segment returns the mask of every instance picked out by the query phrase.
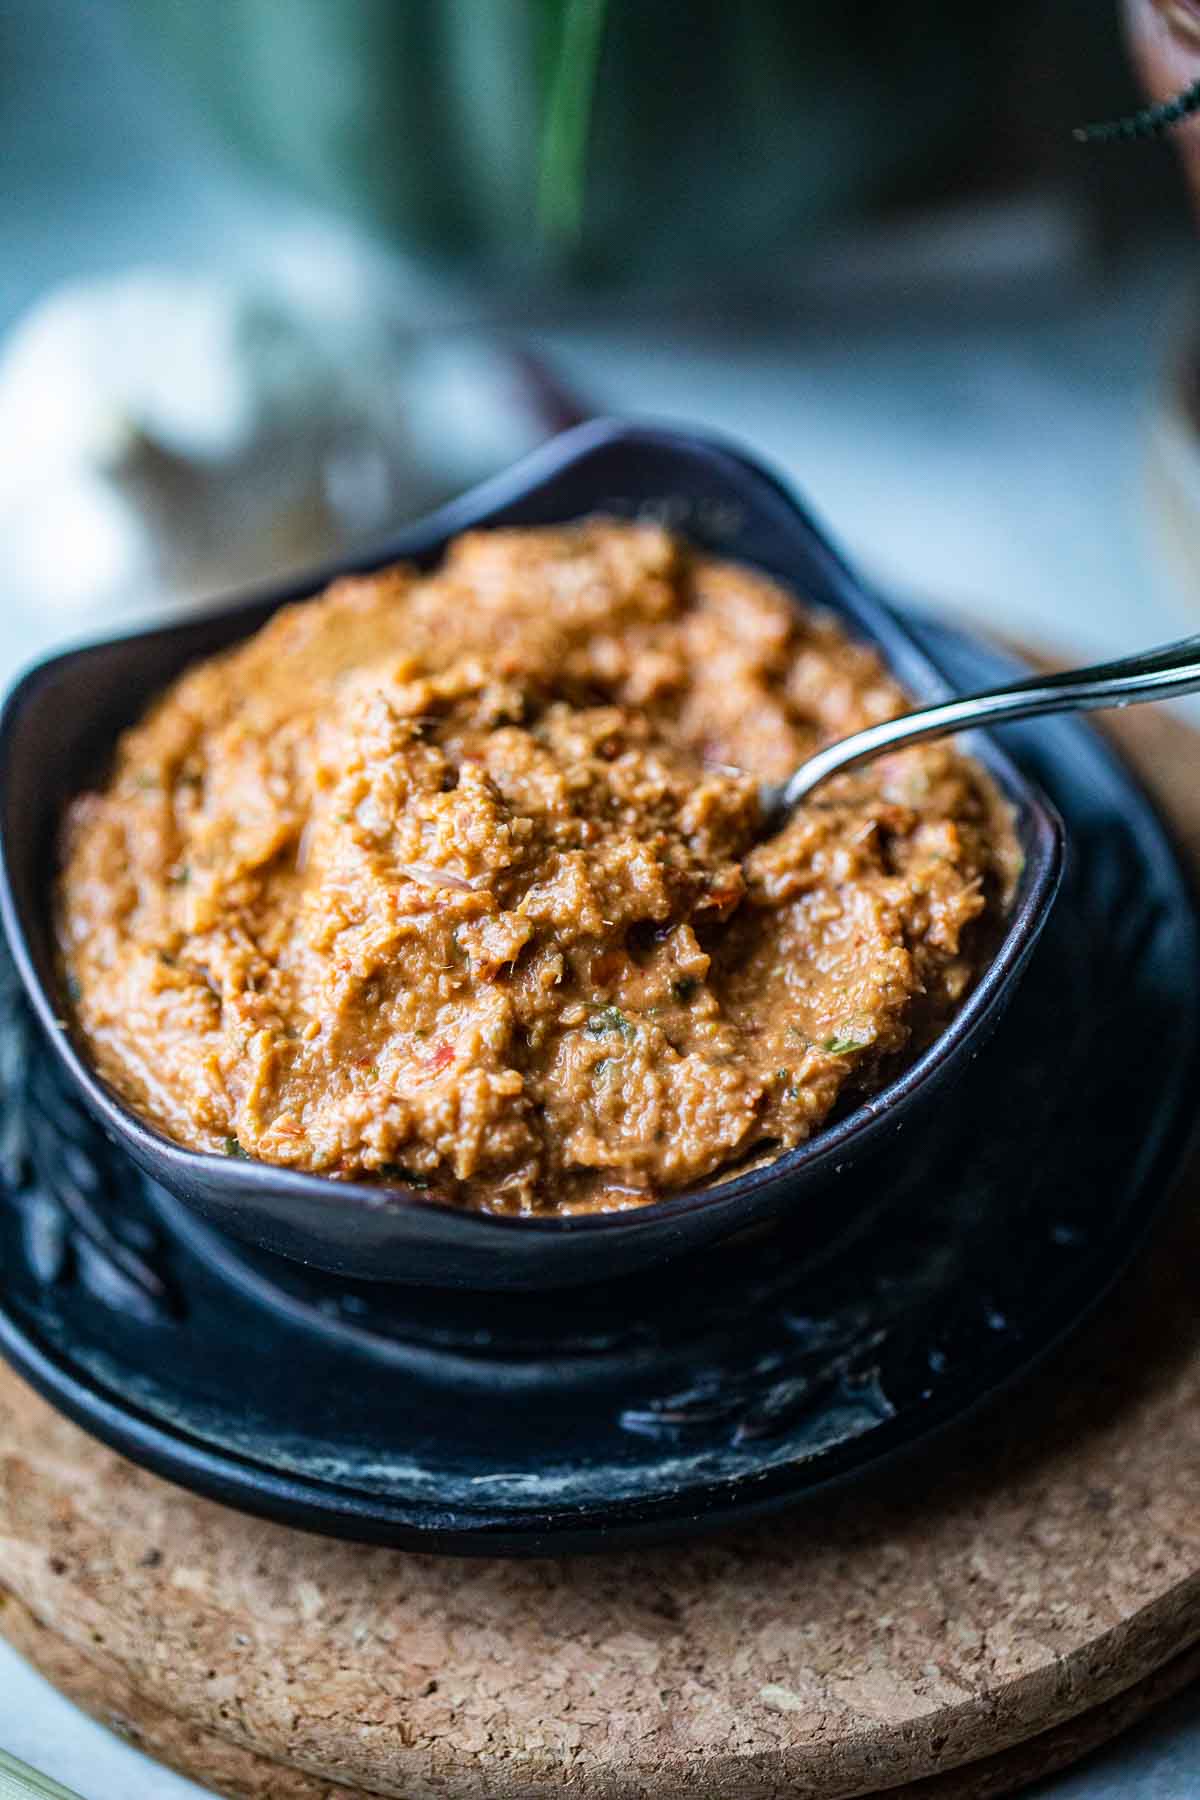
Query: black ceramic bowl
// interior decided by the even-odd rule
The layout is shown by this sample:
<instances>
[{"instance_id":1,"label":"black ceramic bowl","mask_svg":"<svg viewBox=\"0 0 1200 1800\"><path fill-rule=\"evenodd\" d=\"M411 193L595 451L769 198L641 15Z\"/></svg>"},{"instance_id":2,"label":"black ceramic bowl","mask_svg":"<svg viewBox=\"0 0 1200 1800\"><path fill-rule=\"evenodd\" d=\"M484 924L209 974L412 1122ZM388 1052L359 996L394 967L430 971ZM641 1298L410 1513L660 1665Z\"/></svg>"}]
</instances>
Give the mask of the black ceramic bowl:
<instances>
[{"instance_id":1,"label":"black ceramic bowl","mask_svg":"<svg viewBox=\"0 0 1200 1800\"><path fill-rule=\"evenodd\" d=\"M67 798L96 778L116 735L186 664L248 636L280 605L316 593L334 575L400 559L433 566L451 537L469 527L561 523L595 511L660 517L703 546L769 571L806 599L836 611L853 634L873 642L905 689L922 701L943 695L947 686L898 619L865 589L793 498L756 464L717 441L686 433L599 421L578 427L365 559L318 571L281 589L230 600L206 616L60 654L30 671L10 695L0 720L0 907L15 959L35 1011L83 1098L112 1137L155 1179L217 1227L260 1247L345 1276L428 1285L527 1289L601 1280L715 1241L743 1228L807 1209L819 1239L839 1214L839 1176L905 1126L902 1154L917 1149L911 1127L923 1108L941 1099L996 1025L1047 917L1062 872L1063 828L1052 808L993 743L982 737L974 746L1012 803L1026 861L999 952L950 1026L896 1081L802 1146L744 1174L625 1212L562 1218L513 1219L459 1210L414 1190L348 1183L181 1148L131 1113L84 1060L64 1025L52 950L50 893L58 825Z\"/></svg>"}]
</instances>

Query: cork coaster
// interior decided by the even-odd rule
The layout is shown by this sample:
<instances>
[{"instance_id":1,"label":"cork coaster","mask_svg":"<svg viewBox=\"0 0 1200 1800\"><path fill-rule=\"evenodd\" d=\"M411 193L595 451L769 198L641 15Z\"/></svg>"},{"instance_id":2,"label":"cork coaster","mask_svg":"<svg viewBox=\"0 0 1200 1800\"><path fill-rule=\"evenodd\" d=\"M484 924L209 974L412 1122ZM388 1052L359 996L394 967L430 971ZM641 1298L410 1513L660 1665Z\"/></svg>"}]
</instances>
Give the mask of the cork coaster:
<instances>
[{"instance_id":1,"label":"cork coaster","mask_svg":"<svg viewBox=\"0 0 1200 1800\"><path fill-rule=\"evenodd\" d=\"M1200 1209L1192 1205L1199 1164L1149 1256L1057 1366L871 1498L856 1494L707 1544L562 1562L455 1561L325 1542L233 1513L169 1486L89 1440L4 1369L0 1379L0 1629L81 1704L224 1795L313 1800L368 1792L414 1800L513 1800L563 1789L607 1800L672 1800L685 1794L823 1800L885 1792L952 1800L1001 1795L1083 1753L1200 1671ZM1140 713L1121 730L1200 865L1200 799L1188 791L1200 746L1184 727Z\"/></svg>"}]
</instances>

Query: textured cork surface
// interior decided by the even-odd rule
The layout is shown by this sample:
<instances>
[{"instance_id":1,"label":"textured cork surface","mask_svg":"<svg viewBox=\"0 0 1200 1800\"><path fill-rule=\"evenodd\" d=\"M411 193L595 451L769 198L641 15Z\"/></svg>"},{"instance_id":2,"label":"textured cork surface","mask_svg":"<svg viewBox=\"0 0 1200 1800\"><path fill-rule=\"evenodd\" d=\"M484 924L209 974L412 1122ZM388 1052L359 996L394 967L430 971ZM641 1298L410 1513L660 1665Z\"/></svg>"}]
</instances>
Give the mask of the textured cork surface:
<instances>
[{"instance_id":1,"label":"textured cork surface","mask_svg":"<svg viewBox=\"0 0 1200 1800\"><path fill-rule=\"evenodd\" d=\"M198 1776L227 1800L349 1800L363 1791L269 1761L224 1736L204 1730L148 1701L108 1665L93 1661L41 1625L17 1601L8 1600L3 1628L10 1639L52 1682L109 1727L147 1753ZM1073 1763L1124 1730L1200 1676L1199 1644L1112 1700L994 1756L889 1791L887 1800L995 1800ZM538 1794L561 1792L584 1798L599 1789L586 1778L537 1787ZM736 1800L735 1795L699 1786L689 1791L708 1800ZM791 1795L811 1796L815 1790L808 1785L787 1790Z\"/></svg>"},{"instance_id":2,"label":"textured cork surface","mask_svg":"<svg viewBox=\"0 0 1200 1800\"><path fill-rule=\"evenodd\" d=\"M1200 1170L1147 1260L1054 1368L880 1495L857 1496L704 1545L567 1562L458 1562L327 1543L240 1516L174 1489L94 1444L3 1371L0 1397L0 1629L81 1702L226 1795L309 1800L366 1792L423 1800L578 1793L601 1800L673 1800L682 1794L825 1800L899 1789L939 1800L997 1795L1088 1748L1190 1675L1200 1654L1200 1341ZM1183 729L1140 715L1123 728L1169 804L1177 794L1186 838L1200 861L1200 802L1183 793L1198 747Z\"/></svg>"}]
</instances>

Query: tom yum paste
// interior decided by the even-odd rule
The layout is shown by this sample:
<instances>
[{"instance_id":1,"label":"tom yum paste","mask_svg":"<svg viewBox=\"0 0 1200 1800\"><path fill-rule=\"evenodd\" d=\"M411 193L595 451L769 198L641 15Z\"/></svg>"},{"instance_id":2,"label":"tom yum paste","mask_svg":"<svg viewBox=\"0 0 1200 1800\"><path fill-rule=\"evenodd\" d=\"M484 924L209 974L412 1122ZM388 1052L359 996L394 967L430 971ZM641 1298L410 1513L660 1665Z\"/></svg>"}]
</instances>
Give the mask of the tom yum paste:
<instances>
[{"instance_id":1,"label":"tom yum paste","mask_svg":"<svg viewBox=\"0 0 1200 1800\"><path fill-rule=\"evenodd\" d=\"M946 745L908 750L828 785L776 838L757 844L757 777L781 777L820 744L906 707L875 655L759 574L697 554L659 528L595 519L571 528L467 534L430 576L402 567L335 583L324 595L279 613L250 641L185 673L119 741L107 785L76 800L68 817L58 903L58 938L77 1029L96 1064L129 1104L182 1144L338 1176L407 1180L469 1205L515 1212L627 1206L808 1138L846 1090L877 1082L947 1019L971 985L1012 887L1018 853L1003 807L980 768Z\"/></svg>"}]
</instances>

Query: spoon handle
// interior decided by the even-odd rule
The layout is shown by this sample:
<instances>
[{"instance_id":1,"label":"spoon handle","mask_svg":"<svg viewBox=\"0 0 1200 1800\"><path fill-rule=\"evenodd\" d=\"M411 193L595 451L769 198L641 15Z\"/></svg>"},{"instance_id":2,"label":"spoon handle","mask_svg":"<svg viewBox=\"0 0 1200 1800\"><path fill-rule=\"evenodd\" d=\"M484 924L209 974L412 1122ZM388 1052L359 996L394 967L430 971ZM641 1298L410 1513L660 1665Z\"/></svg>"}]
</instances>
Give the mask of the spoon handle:
<instances>
[{"instance_id":1,"label":"spoon handle","mask_svg":"<svg viewBox=\"0 0 1200 1800\"><path fill-rule=\"evenodd\" d=\"M786 782L763 788L763 807L768 816L788 811L827 779L889 751L987 725L996 725L1063 711L1117 708L1146 701L1179 697L1200 690L1200 635L1136 655L1075 670L1024 678L1001 688L944 702L869 727L820 750L799 767Z\"/></svg>"}]
</instances>

